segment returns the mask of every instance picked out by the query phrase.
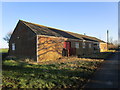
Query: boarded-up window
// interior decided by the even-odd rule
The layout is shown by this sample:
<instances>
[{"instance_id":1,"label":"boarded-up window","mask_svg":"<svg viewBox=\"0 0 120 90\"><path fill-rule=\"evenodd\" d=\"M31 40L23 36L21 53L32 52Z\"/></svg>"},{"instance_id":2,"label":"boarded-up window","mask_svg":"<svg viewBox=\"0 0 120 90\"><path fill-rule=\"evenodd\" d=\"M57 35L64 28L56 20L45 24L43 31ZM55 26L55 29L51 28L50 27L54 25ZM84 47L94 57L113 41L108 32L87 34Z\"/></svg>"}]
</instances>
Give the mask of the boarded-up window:
<instances>
[{"instance_id":1,"label":"boarded-up window","mask_svg":"<svg viewBox=\"0 0 120 90\"><path fill-rule=\"evenodd\" d=\"M12 49L14 52L15 48L15 43L12 43Z\"/></svg>"},{"instance_id":2,"label":"boarded-up window","mask_svg":"<svg viewBox=\"0 0 120 90\"><path fill-rule=\"evenodd\" d=\"M75 48L79 48L79 42L75 42Z\"/></svg>"},{"instance_id":3,"label":"boarded-up window","mask_svg":"<svg viewBox=\"0 0 120 90\"><path fill-rule=\"evenodd\" d=\"M83 48L85 48L85 42L83 42Z\"/></svg>"}]
</instances>

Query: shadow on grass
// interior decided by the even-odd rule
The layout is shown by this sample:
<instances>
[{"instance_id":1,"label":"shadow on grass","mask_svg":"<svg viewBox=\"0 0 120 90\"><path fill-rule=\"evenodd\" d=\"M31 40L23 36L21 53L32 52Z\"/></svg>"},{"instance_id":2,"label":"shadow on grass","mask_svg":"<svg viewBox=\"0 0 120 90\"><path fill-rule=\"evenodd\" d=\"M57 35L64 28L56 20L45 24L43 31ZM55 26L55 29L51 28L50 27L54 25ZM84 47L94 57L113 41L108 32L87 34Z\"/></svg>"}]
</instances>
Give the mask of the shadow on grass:
<instances>
[{"instance_id":1,"label":"shadow on grass","mask_svg":"<svg viewBox=\"0 0 120 90\"><path fill-rule=\"evenodd\" d=\"M4 60L8 55L9 54L5 52L1 52L0 55L2 56L2 60Z\"/></svg>"},{"instance_id":2,"label":"shadow on grass","mask_svg":"<svg viewBox=\"0 0 120 90\"><path fill-rule=\"evenodd\" d=\"M19 65L21 66L13 66L3 65L2 68L4 71L12 71L17 73L17 71L19 75L19 73L23 74L22 73L24 74L27 73L27 75L29 75L33 73L35 74L35 76L39 75L40 74L44 74L44 73L52 75L60 76L65 77L63 76L73 77L74 76L75 77L88 78L89 76L87 72L83 71L80 70L87 69L86 70L88 69L84 67L83 69L79 70L75 70L63 69L54 69L54 68L53 66L53 70L51 66L47 65L45 67L43 66L42 68L42 66L39 68L24 67L24 64ZM90 70L89 68L88 70Z\"/></svg>"},{"instance_id":3,"label":"shadow on grass","mask_svg":"<svg viewBox=\"0 0 120 90\"><path fill-rule=\"evenodd\" d=\"M2 69L4 70L2 71L9 72L7 73L12 72L10 78L13 74L13 78L20 79L20 81L22 77L23 80L27 80L28 81L23 83L27 83L26 84L31 82L31 80L34 81L36 80L37 83L37 80L42 79L42 80L47 82L48 83L50 82L55 84L55 85L59 87L59 85L64 83L69 86L69 84L73 86L70 87L76 86L76 88L80 88L83 84L85 84L87 79L90 77L90 73L77 70L74 71L66 69L55 69L49 68L52 66L49 66L49 65L45 67L43 65L43 69L41 65L41 68L33 68L21 66L13 66L3 65ZM9 77L9 73L8 76L6 72L6 76Z\"/></svg>"}]
</instances>

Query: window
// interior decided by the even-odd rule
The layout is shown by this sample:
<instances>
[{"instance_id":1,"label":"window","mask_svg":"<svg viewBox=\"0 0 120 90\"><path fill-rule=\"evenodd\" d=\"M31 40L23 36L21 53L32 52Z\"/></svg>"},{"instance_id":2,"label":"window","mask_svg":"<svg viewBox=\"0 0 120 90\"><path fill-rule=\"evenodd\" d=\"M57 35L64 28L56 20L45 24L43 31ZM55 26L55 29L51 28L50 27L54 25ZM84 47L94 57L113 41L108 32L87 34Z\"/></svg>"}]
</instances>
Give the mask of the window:
<instances>
[{"instance_id":1,"label":"window","mask_svg":"<svg viewBox=\"0 0 120 90\"><path fill-rule=\"evenodd\" d=\"M75 42L75 48L79 48L79 42Z\"/></svg>"},{"instance_id":2,"label":"window","mask_svg":"<svg viewBox=\"0 0 120 90\"><path fill-rule=\"evenodd\" d=\"M12 49L14 52L15 48L15 43L12 43Z\"/></svg>"},{"instance_id":3,"label":"window","mask_svg":"<svg viewBox=\"0 0 120 90\"><path fill-rule=\"evenodd\" d=\"M85 42L83 42L83 48L85 48Z\"/></svg>"},{"instance_id":4,"label":"window","mask_svg":"<svg viewBox=\"0 0 120 90\"><path fill-rule=\"evenodd\" d=\"M91 48L91 43L89 43L89 48Z\"/></svg>"}]
</instances>

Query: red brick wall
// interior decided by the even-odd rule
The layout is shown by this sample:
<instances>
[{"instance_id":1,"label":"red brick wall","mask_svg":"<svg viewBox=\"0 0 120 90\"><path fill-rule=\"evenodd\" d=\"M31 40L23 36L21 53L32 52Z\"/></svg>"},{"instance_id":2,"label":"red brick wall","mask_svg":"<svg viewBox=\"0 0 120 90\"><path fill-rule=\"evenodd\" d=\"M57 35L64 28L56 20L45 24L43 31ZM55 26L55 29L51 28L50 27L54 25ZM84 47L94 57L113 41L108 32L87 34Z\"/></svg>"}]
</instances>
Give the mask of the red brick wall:
<instances>
[{"instance_id":1,"label":"red brick wall","mask_svg":"<svg viewBox=\"0 0 120 90\"><path fill-rule=\"evenodd\" d=\"M107 43L100 43L100 52L104 52L107 51Z\"/></svg>"},{"instance_id":2,"label":"red brick wall","mask_svg":"<svg viewBox=\"0 0 120 90\"><path fill-rule=\"evenodd\" d=\"M62 57L62 53L64 40L58 37L48 37L38 36L37 46L38 44L37 48L38 46L37 52L38 50L38 62L44 61L55 60L61 57Z\"/></svg>"}]
</instances>

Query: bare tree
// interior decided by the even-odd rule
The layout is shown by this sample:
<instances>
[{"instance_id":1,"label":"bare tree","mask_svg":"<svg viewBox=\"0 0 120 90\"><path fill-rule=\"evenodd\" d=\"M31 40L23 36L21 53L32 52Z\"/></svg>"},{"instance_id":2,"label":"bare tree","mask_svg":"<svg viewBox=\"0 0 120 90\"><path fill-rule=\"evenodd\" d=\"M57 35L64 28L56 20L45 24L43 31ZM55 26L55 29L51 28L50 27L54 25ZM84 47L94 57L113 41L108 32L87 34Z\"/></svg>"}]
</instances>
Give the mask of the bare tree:
<instances>
[{"instance_id":1,"label":"bare tree","mask_svg":"<svg viewBox=\"0 0 120 90\"><path fill-rule=\"evenodd\" d=\"M7 33L7 34L3 39L8 42L6 43L9 43L10 38L12 34L12 32L11 32Z\"/></svg>"},{"instance_id":2,"label":"bare tree","mask_svg":"<svg viewBox=\"0 0 120 90\"><path fill-rule=\"evenodd\" d=\"M109 43L113 43L113 38L112 35L109 39Z\"/></svg>"},{"instance_id":3,"label":"bare tree","mask_svg":"<svg viewBox=\"0 0 120 90\"><path fill-rule=\"evenodd\" d=\"M118 40L114 40L113 44L115 45L115 48L118 48Z\"/></svg>"}]
</instances>

